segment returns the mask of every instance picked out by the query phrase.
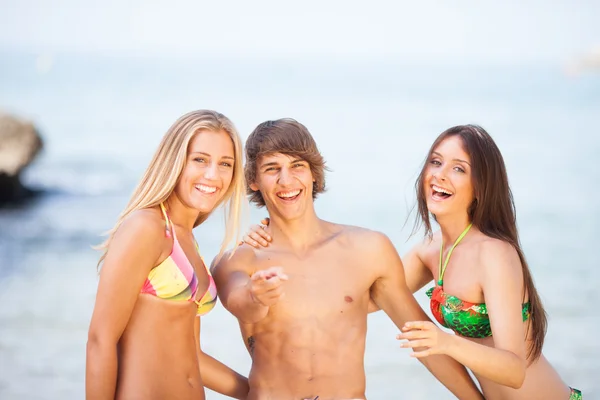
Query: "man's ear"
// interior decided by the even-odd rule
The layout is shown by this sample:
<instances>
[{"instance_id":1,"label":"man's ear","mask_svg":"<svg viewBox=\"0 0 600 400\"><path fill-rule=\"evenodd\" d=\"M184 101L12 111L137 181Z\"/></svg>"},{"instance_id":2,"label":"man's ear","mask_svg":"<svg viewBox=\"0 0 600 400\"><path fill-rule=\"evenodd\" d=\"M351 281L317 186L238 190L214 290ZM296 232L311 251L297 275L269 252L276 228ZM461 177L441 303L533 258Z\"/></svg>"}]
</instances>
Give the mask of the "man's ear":
<instances>
[{"instance_id":1,"label":"man's ear","mask_svg":"<svg viewBox=\"0 0 600 400\"><path fill-rule=\"evenodd\" d=\"M255 191L255 192L259 190L256 184L255 183L251 183L249 186L251 190Z\"/></svg>"}]
</instances>

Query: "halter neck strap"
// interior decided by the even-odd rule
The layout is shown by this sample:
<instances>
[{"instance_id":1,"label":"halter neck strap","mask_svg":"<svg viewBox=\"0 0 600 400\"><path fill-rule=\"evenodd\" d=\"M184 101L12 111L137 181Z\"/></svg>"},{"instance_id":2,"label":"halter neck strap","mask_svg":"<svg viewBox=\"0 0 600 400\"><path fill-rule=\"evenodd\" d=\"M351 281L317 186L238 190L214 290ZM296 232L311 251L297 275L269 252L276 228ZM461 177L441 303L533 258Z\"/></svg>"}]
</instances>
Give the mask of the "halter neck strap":
<instances>
[{"instance_id":1,"label":"halter neck strap","mask_svg":"<svg viewBox=\"0 0 600 400\"><path fill-rule=\"evenodd\" d=\"M443 252L444 247L443 238L441 244L440 251L439 270L439 274L437 283L439 286L443 286L443 276L447 267L450 257L454 249L459 243L466 235L472 226L471 222L466 228L458 237L448 253L444 262L442 266Z\"/></svg>"},{"instance_id":2,"label":"halter neck strap","mask_svg":"<svg viewBox=\"0 0 600 400\"><path fill-rule=\"evenodd\" d=\"M168 214L165 207L163 203L160 203L160 207L165 219L166 227L166 233L169 238L172 234L175 238L175 232L171 222L168 216Z\"/></svg>"}]
</instances>

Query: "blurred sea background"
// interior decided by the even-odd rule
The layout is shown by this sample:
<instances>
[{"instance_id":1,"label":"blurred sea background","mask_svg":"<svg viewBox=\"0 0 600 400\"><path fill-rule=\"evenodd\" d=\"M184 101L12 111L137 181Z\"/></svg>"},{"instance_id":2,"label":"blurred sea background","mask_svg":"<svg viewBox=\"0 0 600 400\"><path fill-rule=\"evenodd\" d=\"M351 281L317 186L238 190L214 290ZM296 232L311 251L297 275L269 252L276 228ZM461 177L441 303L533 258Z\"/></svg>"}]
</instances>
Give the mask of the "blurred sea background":
<instances>
[{"instance_id":1,"label":"blurred sea background","mask_svg":"<svg viewBox=\"0 0 600 400\"><path fill-rule=\"evenodd\" d=\"M260 121L290 116L305 124L313 134L332 171L326 176L329 190L316 201L319 216L336 222L359 225L387 233L403 255L421 235L409 238L413 220L414 181L432 140L447 127L468 123L480 124L494 137L504 155L515 200L522 243L550 321L544 353L569 385L582 389L586 399L600 399L600 348L597 339L600 271L598 260L600 173L600 70L577 69L577 61L600 43L600 3L590 1L483 4L479 2L347 2L282 4L272 1L253 3L158 2L92 2L24 0L0 0L0 110L34 121L45 143L44 151L26 171L23 182L43 193L31 202L0 207L0 399L84 399L85 347L97 283L96 264L99 254L90 247L102 241L101 233L112 227L166 130L182 113L201 108L216 109L233 119L244 139ZM366 357L368 399L444 399L453 397L394 339L397 330L382 312L369 316ZM246 375L250 365L235 319L220 305L202 321L203 350ZM195 231L204 256L210 261L217 252L223 232L221 212ZM252 210L251 223L266 215L266 210ZM421 291L416 297L427 310L426 296ZM225 398L208 390L208 400Z\"/></svg>"}]
</instances>

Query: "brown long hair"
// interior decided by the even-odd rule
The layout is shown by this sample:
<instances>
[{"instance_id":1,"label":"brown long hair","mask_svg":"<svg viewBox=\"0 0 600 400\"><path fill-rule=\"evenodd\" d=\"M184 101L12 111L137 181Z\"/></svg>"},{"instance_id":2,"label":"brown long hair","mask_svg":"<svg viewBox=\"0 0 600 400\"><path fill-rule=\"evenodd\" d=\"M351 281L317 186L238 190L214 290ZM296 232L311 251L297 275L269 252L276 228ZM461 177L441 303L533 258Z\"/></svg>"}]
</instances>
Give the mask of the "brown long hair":
<instances>
[{"instance_id":1,"label":"brown long hair","mask_svg":"<svg viewBox=\"0 0 600 400\"><path fill-rule=\"evenodd\" d=\"M432 235L430 216L425 199L424 182L428 162L433 152L443 140L454 135L461 138L464 150L468 153L471 159L472 171L472 183L474 190L474 199L468 210L469 219L482 233L490 237L502 240L511 244L517 252L521 262L524 282L523 301L528 293L529 298L531 326L533 334L532 339L532 344L528 350L528 358L537 359L541 354L547 327L547 317L520 244L516 222L516 211L512 193L509 184L505 164L501 153L491 136L481 126L471 125L462 125L450 128L439 135L432 145L415 185L417 200L418 212L414 227L413 234L423 225L427 235ZM525 336L529 337L529 330Z\"/></svg>"}]
</instances>

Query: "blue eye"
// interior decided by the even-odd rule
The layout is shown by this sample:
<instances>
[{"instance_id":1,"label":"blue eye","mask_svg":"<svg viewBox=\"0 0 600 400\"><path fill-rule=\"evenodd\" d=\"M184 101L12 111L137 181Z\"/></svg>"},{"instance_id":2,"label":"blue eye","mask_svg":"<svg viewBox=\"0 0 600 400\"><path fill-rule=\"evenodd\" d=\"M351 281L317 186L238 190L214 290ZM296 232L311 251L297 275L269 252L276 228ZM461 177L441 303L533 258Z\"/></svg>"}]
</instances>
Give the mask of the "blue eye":
<instances>
[{"instance_id":1,"label":"blue eye","mask_svg":"<svg viewBox=\"0 0 600 400\"><path fill-rule=\"evenodd\" d=\"M430 164L438 166L441 165L441 162L437 160L433 159L435 160L431 160L430 163Z\"/></svg>"},{"instance_id":2,"label":"blue eye","mask_svg":"<svg viewBox=\"0 0 600 400\"><path fill-rule=\"evenodd\" d=\"M222 165L229 168L232 167L232 164L228 162L222 162L221 165Z\"/></svg>"},{"instance_id":3,"label":"blue eye","mask_svg":"<svg viewBox=\"0 0 600 400\"><path fill-rule=\"evenodd\" d=\"M455 167L454 169L458 172L463 173L465 173L465 170L463 168L459 167Z\"/></svg>"},{"instance_id":4,"label":"blue eye","mask_svg":"<svg viewBox=\"0 0 600 400\"><path fill-rule=\"evenodd\" d=\"M203 163L206 162L205 158L199 157L195 158L194 157L194 161Z\"/></svg>"}]
</instances>

